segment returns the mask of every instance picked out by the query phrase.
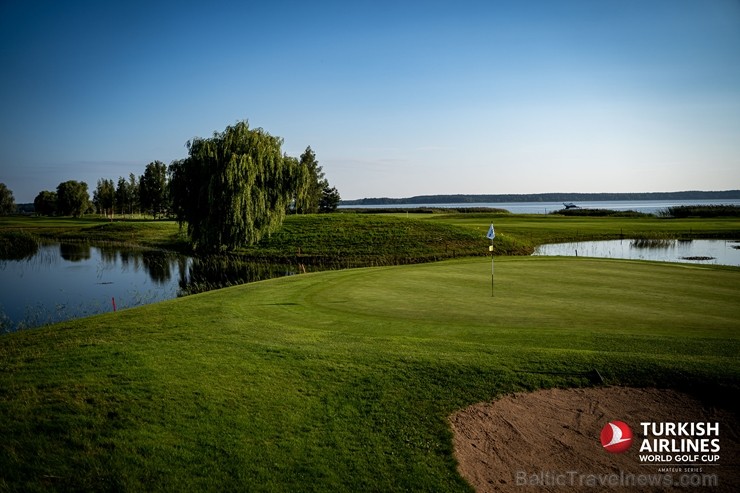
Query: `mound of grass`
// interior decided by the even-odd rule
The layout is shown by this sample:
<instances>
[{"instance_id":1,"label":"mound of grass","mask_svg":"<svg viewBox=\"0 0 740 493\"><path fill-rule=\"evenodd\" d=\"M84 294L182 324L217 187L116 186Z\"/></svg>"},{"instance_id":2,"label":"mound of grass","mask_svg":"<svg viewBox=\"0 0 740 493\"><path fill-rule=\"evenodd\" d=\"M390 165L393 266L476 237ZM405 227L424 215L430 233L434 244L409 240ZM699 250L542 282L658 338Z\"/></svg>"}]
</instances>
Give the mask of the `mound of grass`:
<instances>
[{"instance_id":1,"label":"mound of grass","mask_svg":"<svg viewBox=\"0 0 740 493\"><path fill-rule=\"evenodd\" d=\"M26 231L44 239L65 241L114 242L134 244L138 246L164 248L181 251L188 250L176 222L172 221L132 220L111 221L107 219L96 217L75 218L63 217L1 217L0 222L0 231Z\"/></svg>"},{"instance_id":2,"label":"mound of grass","mask_svg":"<svg viewBox=\"0 0 740 493\"><path fill-rule=\"evenodd\" d=\"M447 210L432 214L422 213L367 214L341 213L326 215L296 215L287 217L281 230L251 247L244 249L238 254L246 260L260 263L260 272L266 272L276 266L293 265L297 271L308 265L318 269L409 264L469 256L488 255L489 243L485 236L490 224L495 223L497 235L494 244L494 255L530 255L538 245L546 243L626 238L673 239L709 238L740 239L740 222L735 218L694 218L666 220L654 217L567 217L555 215L515 215L489 211L460 213ZM119 242L191 253L185 238L174 221L110 221L98 219L38 218L0 218L0 231L29 231L42 238L66 241Z\"/></svg>"},{"instance_id":3,"label":"mound of grass","mask_svg":"<svg viewBox=\"0 0 740 493\"><path fill-rule=\"evenodd\" d=\"M461 407L513 391L592 385L589 375L597 368L608 384L669 387L694 393L701 390L716 397L735 395L740 388L739 269L599 260L536 257L497 259L495 297L491 297L489 261L479 258L409 266L334 271L275 279L0 337L0 488L12 491L409 491L470 491L455 469L447 415Z\"/></svg>"},{"instance_id":4,"label":"mound of grass","mask_svg":"<svg viewBox=\"0 0 740 493\"><path fill-rule=\"evenodd\" d=\"M344 267L398 265L433 261L458 257L488 255L488 241L483 234L453 225L390 215L350 214L291 216L287 218L281 230L252 247L244 249L242 253L252 258L289 259L299 259L300 263ZM511 240L495 242L496 255L511 255L521 253L522 246Z\"/></svg>"},{"instance_id":5,"label":"mound of grass","mask_svg":"<svg viewBox=\"0 0 740 493\"><path fill-rule=\"evenodd\" d=\"M152 221L119 221L107 222L82 229L78 231L64 234L60 238L67 239L81 239L94 242L107 241L114 242L133 243L143 246L167 248L180 251L188 251L189 249L184 237L180 232L176 224L172 221Z\"/></svg>"},{"instance_id":6,"label":"mound of grass","mask_svg":"<svg viewBox=\"0 0 740 493\"><path fill-rule=\"evenodd\" d=\"M740 239L740 221L735 218L691 218L667 220L656 217L566 217L546 214L519 215L455 214L429 216L416 216L420 220L438 222L471 229L484 236L491 222L495 224L497 235L514 238L519 244L535 247L541 244L563 242L618 239L624 238L637 239L641 238L656 239L668 238L675 239L692 239L707 238Z\"/></svg>"}]
</instances>

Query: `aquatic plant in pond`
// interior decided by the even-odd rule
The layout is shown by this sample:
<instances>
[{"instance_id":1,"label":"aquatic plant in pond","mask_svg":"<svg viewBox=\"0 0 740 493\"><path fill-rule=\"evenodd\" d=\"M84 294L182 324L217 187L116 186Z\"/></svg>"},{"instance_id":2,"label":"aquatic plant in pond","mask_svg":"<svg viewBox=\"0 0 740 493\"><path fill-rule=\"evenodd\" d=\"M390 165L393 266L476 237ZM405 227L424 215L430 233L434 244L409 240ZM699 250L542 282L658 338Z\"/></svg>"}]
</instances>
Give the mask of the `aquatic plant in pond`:
<instances>
[{"instance_id":1,"label":"aquatic plant in pond","mask_svg":"<svg viewBox=\"0 0 740 493\"><path fill-rule=\"evenodd\" d=\"M676 240L670 239L654 239L640 238L631 240L630 246L633 248L643 249L657 249L661 248L664 249L669 248L674 246Z\"/></svg>"},{"instance_id":2,"label":"aquatic plant in pond","mask_svg":"<svg viewBox=\"0 0 740 493\"><path fill-rule=\"evenodd\" d=\"M0 260L19 260L33 256L38 251L39 243L36 237L28 233L19 231L0 232Z\"/></svg>"},{"instance_id":3,"label":"aquatic plant in pond","mask_svg":"<svg viewBox=\"0 0 740 493\"><path fill-rule=\"evenodd\" d=\"M686 205L669 207L658 212L659 217L672 218L678 218L701 217L705 218L716 217L740 217L740 205L728 205L718 204L716 205Z\"/></svg>"}]
</instances>

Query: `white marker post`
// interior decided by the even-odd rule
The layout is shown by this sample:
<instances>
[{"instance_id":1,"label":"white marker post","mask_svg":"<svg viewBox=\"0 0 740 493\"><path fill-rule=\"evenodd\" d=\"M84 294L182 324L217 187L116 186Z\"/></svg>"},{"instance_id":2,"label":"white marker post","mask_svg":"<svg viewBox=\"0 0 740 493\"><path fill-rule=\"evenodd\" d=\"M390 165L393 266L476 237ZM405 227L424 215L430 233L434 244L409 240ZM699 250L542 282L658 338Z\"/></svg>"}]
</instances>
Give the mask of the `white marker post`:
<instances>
[{"instance_id":1,"label":"white marker post","mask_svg":"<svg viewBox=\"0 0 740 493\"><path fill-rule=\"evenodd\" d=\"M494 263L493 240L495 237L495 233L493 224L491 224L488 232L486 236L488 238L491 240L491 245L488 250L491 252L491 296L494 297Z\"/></svg>"}]
</instances>

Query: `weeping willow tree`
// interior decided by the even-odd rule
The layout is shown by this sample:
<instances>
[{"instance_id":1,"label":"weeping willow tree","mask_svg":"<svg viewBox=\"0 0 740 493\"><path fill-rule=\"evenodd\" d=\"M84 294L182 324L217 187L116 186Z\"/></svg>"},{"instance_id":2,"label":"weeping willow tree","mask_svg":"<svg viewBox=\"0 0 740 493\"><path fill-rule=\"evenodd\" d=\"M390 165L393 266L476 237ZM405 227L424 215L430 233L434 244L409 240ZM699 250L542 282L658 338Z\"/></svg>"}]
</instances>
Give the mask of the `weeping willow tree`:
<instances>
[{"instance_id":1,"label":"weeping willow tree","mask_svg":"<svg viewBox=\"0 0 740 493\"><path fill-rule=\"evenodd\" d=\"M297 161L281 154L282 139L271 135L261 128L250 129L247 122L240 122L209 138L197 138L187 144L190 157L173 163L170 167L173 207L181 224L186 223L189 236L196 250L206 252L225 252L256 243L265 235L277 230L281 225L289 204L296 194L304 173Z\"/></svg>"}]
</instances>

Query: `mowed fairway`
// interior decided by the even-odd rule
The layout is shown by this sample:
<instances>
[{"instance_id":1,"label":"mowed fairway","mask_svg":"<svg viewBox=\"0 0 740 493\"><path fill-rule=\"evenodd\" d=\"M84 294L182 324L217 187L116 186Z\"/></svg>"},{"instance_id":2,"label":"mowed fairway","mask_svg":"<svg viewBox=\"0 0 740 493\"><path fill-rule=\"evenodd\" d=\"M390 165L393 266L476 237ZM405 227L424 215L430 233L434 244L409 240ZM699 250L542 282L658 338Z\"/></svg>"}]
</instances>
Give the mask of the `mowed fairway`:
<instances>
[{"instance_id":1,"label":"mowed fairway","mask_svg":"<svg viewBox=\"0 0 740 493\"><path fill-rule=\"evenodd\" d=\"M490 259L478 258L419 265L346 270L295 276L226 289L139 308L0 337L0 490L281 491L466 491L468 486L456 473L447 416L461 407L511 392L545 387L594 385L592 370L597 369L607 384L666 387L718 396L732 394L740 389L740 269L611 260L507 257L495 260L495 296L491 296Z\"/></svg>"}]
</instances>

